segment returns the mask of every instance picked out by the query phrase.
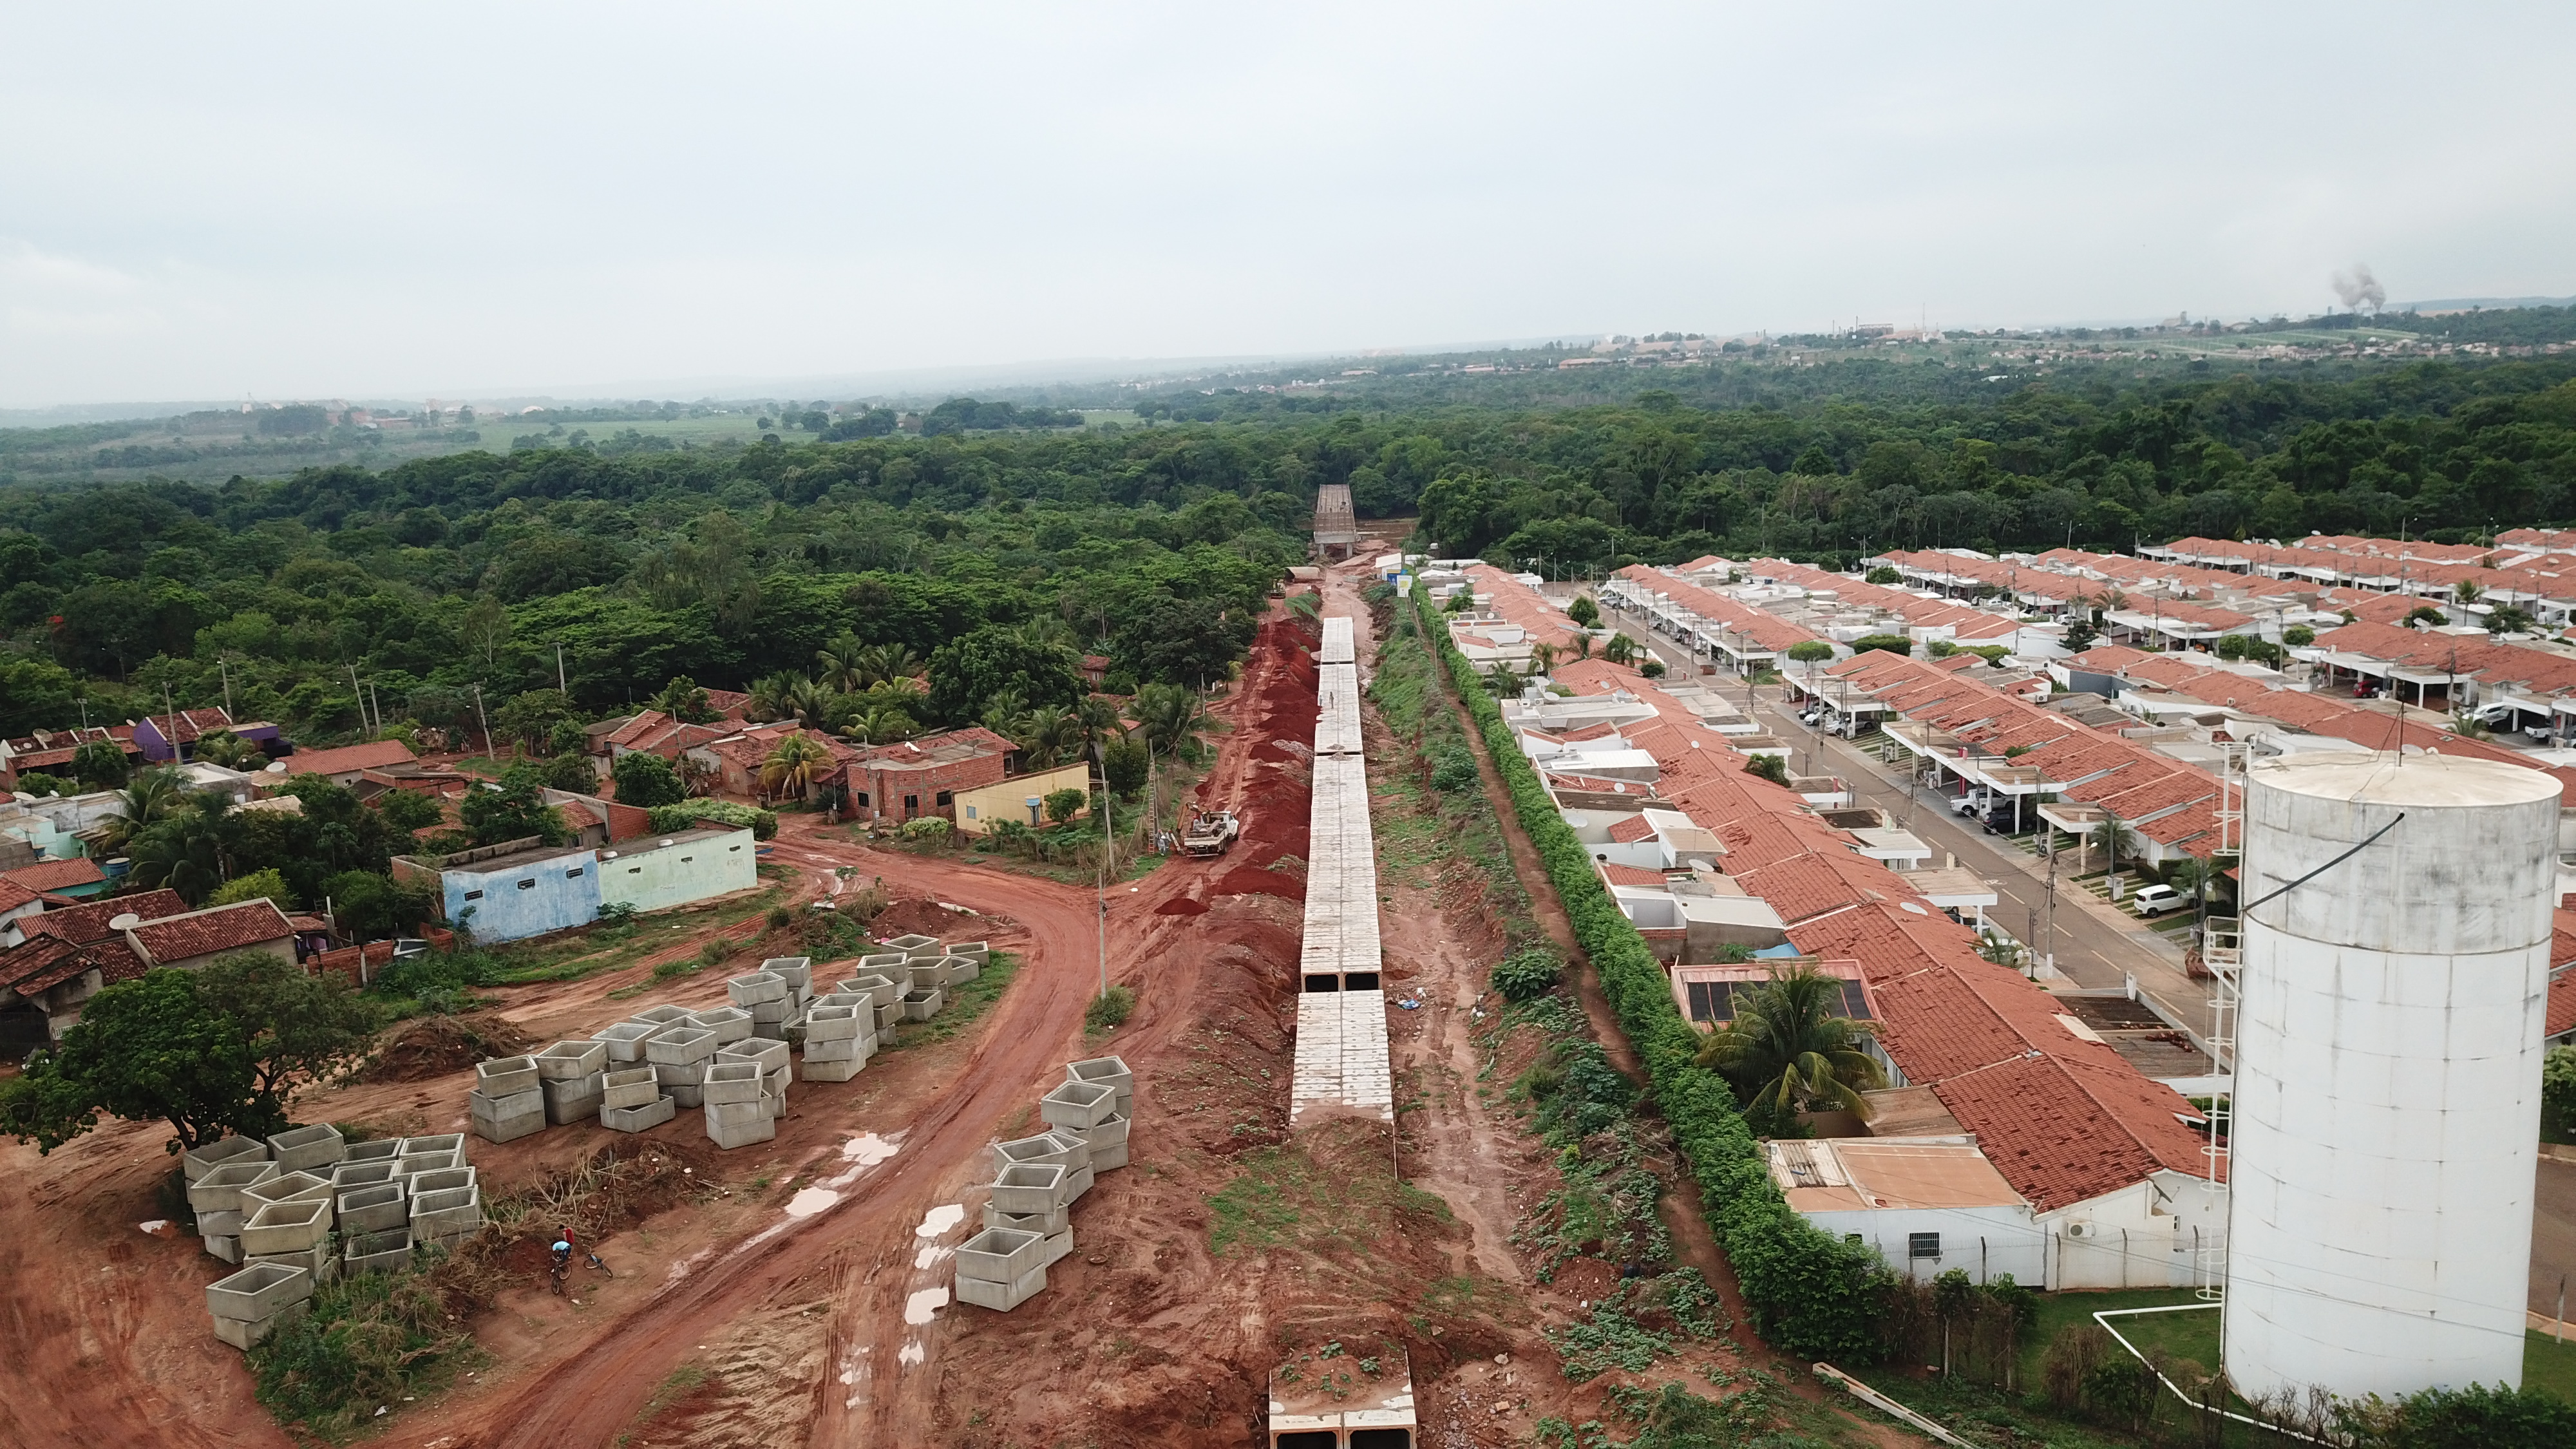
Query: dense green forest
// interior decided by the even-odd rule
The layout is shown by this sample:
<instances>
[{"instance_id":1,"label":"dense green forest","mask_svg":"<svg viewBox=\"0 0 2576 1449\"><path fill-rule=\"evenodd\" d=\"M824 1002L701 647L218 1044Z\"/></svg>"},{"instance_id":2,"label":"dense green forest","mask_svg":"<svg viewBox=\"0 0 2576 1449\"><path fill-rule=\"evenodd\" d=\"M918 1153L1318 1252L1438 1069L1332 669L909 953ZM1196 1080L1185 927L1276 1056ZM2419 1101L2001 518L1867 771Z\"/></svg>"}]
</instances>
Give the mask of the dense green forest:
<instances>
[{"instance_id":1,"label":"dense green forest","mask_svg":"<svg viewBox=\"0 0 2576 1449\"><path fill-rule=\"evenodd\" d=\"M1810 366L1605 367L1478 376L1382 377L1334 390L1191 389L1137 399L1130 426L1068 429L1061 414L958 399L929 412L949 424L923 437L869 413L795 415L795 440L658 451L615 450L552 431L505 455L470 450L379 469L338 466L221 484L20 482L0 489L0 729L28 729L224 700L315 742L364 729L359 690L386 722L469 723L477 686L493 709L563 679L574 713L601 715L652 698L676 675L714 688L833 674L834 651L887 647L929 663L923 725L980 719L998 691L1029 705L1068 702L1081 652L1108 656L1115 685L1216 679L1247 644L1257 602L1297 557L1316 486L1348 481L1364 515L1420 518L1419 543L1570 572L1719 552L1849 562L1863 546L2126 547L2182 534L2289 537L2313 530L2450 538L2576 518L2576 358L2371 361L2236 370L2120 362L2012 375L1853 351ZM849 710L870 705L841 670Z\"/></svg>"}]
</instances>

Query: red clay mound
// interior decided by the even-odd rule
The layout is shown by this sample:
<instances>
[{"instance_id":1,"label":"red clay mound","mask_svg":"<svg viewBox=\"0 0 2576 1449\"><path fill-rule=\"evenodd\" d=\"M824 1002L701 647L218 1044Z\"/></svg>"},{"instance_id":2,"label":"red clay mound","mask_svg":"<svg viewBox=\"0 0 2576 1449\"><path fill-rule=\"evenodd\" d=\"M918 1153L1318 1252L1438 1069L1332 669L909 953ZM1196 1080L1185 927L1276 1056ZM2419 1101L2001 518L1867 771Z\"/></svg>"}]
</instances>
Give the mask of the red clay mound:
<instances>
[{"instance_id":1,"label":"red clay mound","mask_svg":"<svg viewBox=\"0 0 2576 1449\"><path fill-rule=\"evenodd\" d=\"M1294 901L1302 901L1305 894L1304 883L1290 876L1253 866L1243 866L1230 871L1211 886L1211 893L1221 895L1266 894Z\"/></svg>"},{"instance_id":2,"label":"red clay mound","mask_svg":"<svg viewBox=\"0 0 2576 1449\"><path fill-rule=\"evenodd\" d=\"M1186 896L1178 896L1164 902L1156 908L1155 914L1165 916L1192 916L1205 914L1208 908L1204 903Z\"/></svg>"},{"instance_id":3,"label":"red clay mound","mask_svg":"<svg viewBox=\"0 0 2576 1449\"><path fill-rule=\"evenodd\" d=\"M983 919L972 912L954 910L926 897L911 897L896 901L869 923L870 932L881 940L907 934L920 934L942 939L963 939L977 929L977 923Z\"/></svg>"}]
</instances>

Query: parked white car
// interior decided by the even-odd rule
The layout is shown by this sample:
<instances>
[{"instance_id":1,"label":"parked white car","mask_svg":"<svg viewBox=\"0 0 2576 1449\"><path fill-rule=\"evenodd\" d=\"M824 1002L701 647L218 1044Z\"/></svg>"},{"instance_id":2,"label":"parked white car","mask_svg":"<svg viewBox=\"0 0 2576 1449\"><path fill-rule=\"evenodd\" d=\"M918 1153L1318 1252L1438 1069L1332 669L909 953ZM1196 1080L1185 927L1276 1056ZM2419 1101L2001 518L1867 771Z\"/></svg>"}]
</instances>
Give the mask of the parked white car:
<instances>
[{"instance_id":1,"label":"parked white car","mask_svg":"<svg viewBox=\"0 0 2576 1449\"><path fill-rule=\"evenodd\" d=\"M2186 906L2188 902L2184 896L2168 885L2154 884L2143 887L2132 893L2130 900L2141 917L2149 917Z\"/></svg>"}]
</instances>

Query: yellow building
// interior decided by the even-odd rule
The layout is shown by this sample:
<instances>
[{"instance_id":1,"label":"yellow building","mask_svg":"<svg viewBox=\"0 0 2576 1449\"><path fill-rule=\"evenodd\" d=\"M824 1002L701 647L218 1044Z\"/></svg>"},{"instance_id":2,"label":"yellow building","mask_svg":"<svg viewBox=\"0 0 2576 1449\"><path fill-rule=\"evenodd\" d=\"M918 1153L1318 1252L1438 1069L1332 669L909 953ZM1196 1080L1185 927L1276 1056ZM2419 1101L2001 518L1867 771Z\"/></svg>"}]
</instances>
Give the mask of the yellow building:
<instances>
[{"instance_id":1,"label":"yellow building","mask_svg":"<svg viewBox=\"0 0 2576 1449\"><path fill-rule=\"evenodd\" d=\"M1063 789L1089 790L1089 765L1079 762L1049 770L1014 776L988 786L957 792L953 797L955 828L970 835L987 834L999 821L1014 820L1024 825L1039 826L1045 823L1042 807L1044 796Z\"/></svg>"}]
</instances>

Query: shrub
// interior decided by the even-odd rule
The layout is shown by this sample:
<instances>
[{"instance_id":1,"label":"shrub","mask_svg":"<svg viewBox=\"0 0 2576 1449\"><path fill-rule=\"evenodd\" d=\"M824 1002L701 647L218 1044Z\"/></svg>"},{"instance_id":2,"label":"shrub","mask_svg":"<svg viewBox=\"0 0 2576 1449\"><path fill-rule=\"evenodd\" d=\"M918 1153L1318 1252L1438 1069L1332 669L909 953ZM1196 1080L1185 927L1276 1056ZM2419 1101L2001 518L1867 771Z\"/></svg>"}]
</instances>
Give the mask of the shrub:
<instances>
[{"instance_id":1,"label":"shrub","mask_svg":"<svg viewBox=\"0 0 2576 1449\"><path fill-rule=\"evenodd\" d=\"M1876 651L1882 651L1910 656L1914 643L1908 636L1893 634L1874 634L1855 639L1851 646L1855 654Z\"/></svg>"},{"instance_id":2,"label":"shrub","mask_svg":"<svg viewBox=\"0 0 2576 1449\"><path fill-rule=\"evenodd\" d=\"M404 1273L365 1275L320 1286L313 1293L308 1314L249 1351L247 1361L256 1379L255 1397L283 1423L300 1423L318 1432L347 1429L372 1417L380 1406L399 1405L426 1377L441 1373L472 1340L452 1326L441 1297L420 1274Z\"/></svg>"},{"instance_id":3,"label":"shrub","mask_svg":"<svg viewBox=\"0 0 2576 1449\"><path fill-rule=\"evenodd\" d=\"M1871 1361L1881 1354L1880 1314L1892 1276L1873 1252L1826 1233L1789 1208L1770 1176L1764 1153L1748 1130L1724 1081L1695 1064L1700 1038L1674 1005L1664 970L1603 887L1586 848L1567 826L1471 668L1441 630L1424 628L1497 763L1518 818L1535 846L1631 1045L1646 1067L1655 1102L1690 1164L1759 1332L1784 1349L1810 1358ZM1427 594L1417 592L1416 609L1429 610Z\"/></svg>"},{"instance_id":4,"label":"shrub","mask_svg":"<svg viewBox=\"0 0 2576 1449\"><path fill-rule=\"evenodd\" d=\"M1491 985L1508 1000L1516 1002L1536 999L1554 989L1560 977L1560 964L1551 952L1539 948L1529 948L1511 954L1496 964L1490 974Z\"/></svg>"},{"instance_id":5,"label":"shrub","mask_svg":"<svg viewBox=\"0 0 2576 1449\"><path fill-rule=\"evenodd\" d=\"M752 830L756 840L768 841L777 834L778 818L775 812L744 805L738 802L699 799L656 808L650 811L649 817L652 830L657 833L669 833L698 827L702 823Z\"/></svg>"},{"instance_id":6,"label":"shrub","mask_svg":"<svg viewBox=\"0 0 2576 1449\"><path fill-rule=\"evenodd\" d=\"M1435 789L1452 793L1476 789L1480 784L1479 770L1472 751L1459 741L1444 739L1434 743L1430 752L1434 762L1430 781Z\"/></svg>"},{"instance_id":7,"label":"shrub","mask_svg":"<svg viewBox=\"0 0 2576 1449\"><path fill-rule=\"evenodd\" d=\"M899 828L898 835L905 840L929 844L945 843L952 833L951 823L943 817L927 816L906 822Z\"/></svg>"},{"instance_id":8,"label":"shrub","mask_svg":"<svg viewBox=\"0 0 2576 1449\"><path fill-rule=\"evenodd\" d=\"M1105 992L1092 998L1085 1012L1086 1028L1093 1031L1110 1031L1123 1024L1132 1013L1136 998L1132 989L1124 986L1112 986Z\"/></svg>"}]
</instances>

